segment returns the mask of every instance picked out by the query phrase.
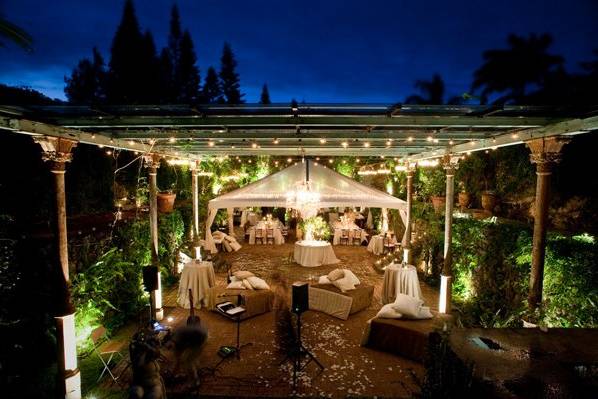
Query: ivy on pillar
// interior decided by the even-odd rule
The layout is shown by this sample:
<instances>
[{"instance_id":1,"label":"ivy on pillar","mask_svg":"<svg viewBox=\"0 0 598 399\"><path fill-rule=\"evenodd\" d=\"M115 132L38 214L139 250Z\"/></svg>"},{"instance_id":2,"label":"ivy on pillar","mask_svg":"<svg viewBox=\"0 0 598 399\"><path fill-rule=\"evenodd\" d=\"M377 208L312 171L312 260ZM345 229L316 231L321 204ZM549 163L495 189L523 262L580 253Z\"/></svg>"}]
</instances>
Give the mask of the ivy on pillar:
<instances>
[{"instance_id":1,"label":"ivy on pillar","mask_svg":"<svg viewBox=\"0 0 598 399\"><path fill-rule=\"evenodd\" d=\"M45 137L34 137L34 141L42 147L42 159L49 163L50 169L54 177L55 199L55 230L57 257L61 270L58 274L58 297L59 305L55 316L57 345L58 383L58 396L70 399L81 399L81 387L80 374L77 363L75 324L75 311L70 298L70 274L74 272L69 265L66 213L65 178L66 164L72 160L72 149L77 145L76 141L61 138Z\"/></svg>"},{"instance_id":2,"label":"ivy on pillar","mask_svg":"<svg viewBox=\"0 0 598 399\"><path fill-rule=\"evenodd\" d=\"M452 227L454 201L454 178L455 172L458 167L458 163L459 157L451 154L446 154L442 160L442 165L445 170L446 176L446 191L445 222L444 249L443 253L444 257L443 268L441 274L441 287L439 301L439 313L448 313L451 311L452 299Z\"/></svg>"},{"instance_id":3,"label":"ivy on pillar","mask_svg":"<svg viewBox=\"0 0 598 399\"><path fill-rule=\"evenodd\" d=\"M404 253L403 254L403 259L406 264L411 264L412 260L411 247L412 225L412 221L411 217L412 209L413 183L413 176L414 178L416 164L408 163L406 171L407 183L407 200L406 229L404 238L404 242L402 244Z\"/></svg>"},{"instance_id":4,"label":"ivy on pillar","mask_svg":"<svg viewBox=\"0 0 598 399\"><path fill-rule=\"evenodd\" d=\"M149 200L150 210L149 214L150 222L150 233L151 247L152 265L158 268L158 288L150 293L152 303L153 315L155 320L162 320L163 316L161 288L160 266L158 256L159 247L158 240L158 224L157 201L157 169L159 168L161 156L154 154L149 154L144 157L144 165L149 171Z\"/></svg>"},{"instance_id":5,"label":"ivy on pillar","mask_svg":"<svg viewBox=\"0 0 598 399\"><path fill-rule=\"evenodd\" d=\"M537 177L534 216L534 225L532 247L532 259L528 300L528 305L531 310L535 309L541 305L542 299L545 253L548 210L549 206L550 184L550 178L553 166L561 161L561 151L564 145L568 143L571 139L560 137L550 137L531 140L525 143L531 151L530 158L531 162L536 165L536 173Z\"/></svg>"}]
</instances>

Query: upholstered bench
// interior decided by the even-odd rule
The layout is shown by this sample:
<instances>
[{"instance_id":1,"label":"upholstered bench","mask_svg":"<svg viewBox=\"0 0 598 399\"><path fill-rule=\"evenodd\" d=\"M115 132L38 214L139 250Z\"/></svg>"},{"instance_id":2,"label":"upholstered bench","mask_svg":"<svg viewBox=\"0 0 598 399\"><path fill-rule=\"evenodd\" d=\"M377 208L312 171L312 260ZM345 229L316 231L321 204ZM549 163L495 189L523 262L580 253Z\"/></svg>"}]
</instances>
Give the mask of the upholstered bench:
<instances>
[{"instance_id":1,"label":"upholstered bench","mask_svg":"<svg viewBox=\"0 0 598 399\"><path fill-rule=\"evenodd\" d=\"M310 286L310 310L314 310L321 311L330 315L346 320L349 315L353 314L369 307L373 297L374 287L361 284L354 289L343 293L338 288L333 285L327 284L314 284Z\"/></svg>"},{"instance_id":2,"label":"upholstered bench","mask_svg":"<svg viewBox=\"0 0 598 399\"><path fill-rule=\"evenodd\" d=\"M443 328L444 323L450 324L452 319L451 316L441 315L436 312L432 312L434 316L432 319L419 320L374 318L368 321L362 339L361 345L374 349L398 355L417 362L423 363L425 359L427 351L430 333L436 330Z\"/></svg>"},{"instance_id":3,"label":"upholstered bench","mask_svg":"<svg viewBox=\"0 0 598 399\"><path fill-rule=\"evenodd\" d=\"M207 300L207 307L209 310L216 311L216 305L220 303L229 301L234 304L238 304L239 294L243 297L245 303L244 307L248 310L241 316L241 321L242 320L271 311L273 299L274 296L271 290L258 290L236 289L228 289L225 287L212 287L208 289Z\"/></svg>"}]
</instances>

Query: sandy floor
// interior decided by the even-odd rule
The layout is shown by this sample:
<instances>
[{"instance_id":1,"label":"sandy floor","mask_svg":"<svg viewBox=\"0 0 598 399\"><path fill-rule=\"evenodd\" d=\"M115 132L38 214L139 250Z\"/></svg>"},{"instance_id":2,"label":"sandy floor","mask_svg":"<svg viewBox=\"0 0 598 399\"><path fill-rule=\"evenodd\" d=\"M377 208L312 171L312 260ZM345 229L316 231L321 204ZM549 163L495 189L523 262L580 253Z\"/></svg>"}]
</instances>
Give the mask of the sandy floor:
<instances>
[{"instance_id":1,"label":"sandy floor","mask_svg":"<svg viewBox=\"0 0 598 399\"><path fill-rule=\"evenodd\" d=\"M375 286L374 298L369 308L351 316L346 322L321 313L309 311L303 315L303 342L326 368L322 373L313 362L300 375L296 396L341 397L351 396L382 397L412 397L418 395L423 375L422 365L393 355L361 347L360 342L367 320L374 316L381 306L380 299L383 275L375 271L373 265L377 258L362 247L335 246L334 250L341 264L311 268L304 268L288 260L293 251L292 243L279 246L247 245L237 252L223 255L234 270L243 269L249 270L268 281L272 272L276 270L286 275L289 282L317 277L339 267L351 269L363 283ZM241 351L241 360L233 358L224 360L215 373L207 371L220 361L217 352L220 345L234 345L236 341L236 324L215 313L201 309L198 313L209 330L209 339L199 358L199 367L204 367L199 388L194 388L190 378L175 379L168 377L173 362L165 361L163 366L168 394L193 394L221 396L283 397L293 395L291 383L292 370L290 362L279 364L283 360L276 350L274 339L274 311L241 322L241 343L252 343ZM176 307L176 288L164 292L165 316L175 318L169 324L173 326L184 323L188 315L188 310ZM422 290L427 304L436 309L437 293L423 283ZM217 285L226 285L226 273L217 273Z\"/></svg>"}]
</instances>

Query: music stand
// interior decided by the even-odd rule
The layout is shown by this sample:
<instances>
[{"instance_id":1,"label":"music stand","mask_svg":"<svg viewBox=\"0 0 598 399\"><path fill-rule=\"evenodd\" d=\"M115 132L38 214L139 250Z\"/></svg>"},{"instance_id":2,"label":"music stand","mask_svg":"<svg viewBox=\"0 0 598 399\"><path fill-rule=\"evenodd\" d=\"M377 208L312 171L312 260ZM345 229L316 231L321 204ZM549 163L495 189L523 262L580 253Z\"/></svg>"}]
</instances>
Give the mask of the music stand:
<instances>
[{"instance_id":1,"label":"music stand","mask_svg":"<svg viewBox=\"0 0 598 399\"><path fill-rule=\"evenodd\" d=\"M236 342L236 346L221 346L218 352L223 358L229 357L234 353L240 361L240 352L243 347L248 346L253 344L251 343L246 343L242 345L240 343L240 331L241 317L247 310L245 307L241 306L244 302L242 295L238 295L238 303L237 308L242 308L232 315L226 312L221 310L218 306L216 308L220 314L228 318L228 319L235 320L237 325Z\"/></svg>"}]
</instances>

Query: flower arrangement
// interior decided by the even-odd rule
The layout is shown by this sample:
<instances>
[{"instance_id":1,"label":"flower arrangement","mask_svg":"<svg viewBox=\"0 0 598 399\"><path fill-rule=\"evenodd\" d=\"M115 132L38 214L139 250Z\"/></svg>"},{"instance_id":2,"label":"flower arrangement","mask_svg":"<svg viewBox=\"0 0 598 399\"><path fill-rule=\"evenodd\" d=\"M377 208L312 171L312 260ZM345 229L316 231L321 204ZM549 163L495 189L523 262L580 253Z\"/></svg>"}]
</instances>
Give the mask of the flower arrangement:
<instances>
[{"instance_id":1,"label":"flower arrangement","mask_svg":"<svg viewBox=\"0 0 598 399\"><path fill-rule=\"evenodd\" d=\"M328 240L331 234L329 225L327 224L321 216L315 216L303 220L300 224L300 228L305 232L305 239Z\"/></svg>"}]
</instances>

